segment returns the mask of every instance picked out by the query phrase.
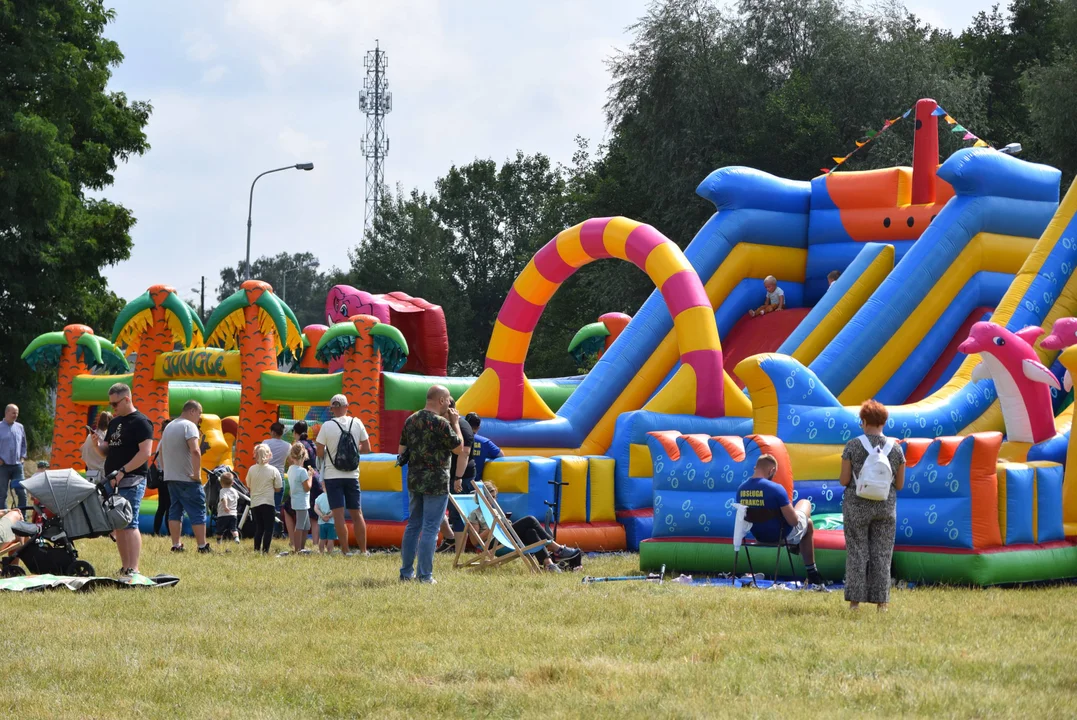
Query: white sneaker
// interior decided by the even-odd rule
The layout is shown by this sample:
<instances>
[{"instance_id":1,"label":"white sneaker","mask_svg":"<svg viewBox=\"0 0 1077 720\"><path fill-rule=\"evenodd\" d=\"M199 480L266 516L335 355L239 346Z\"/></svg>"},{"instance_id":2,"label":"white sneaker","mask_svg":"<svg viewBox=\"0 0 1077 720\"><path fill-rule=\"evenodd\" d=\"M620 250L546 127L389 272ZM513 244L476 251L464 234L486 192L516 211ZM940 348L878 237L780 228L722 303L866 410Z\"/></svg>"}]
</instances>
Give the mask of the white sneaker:
<instances>
[{"instance_id":1,"label":"white sneaker","mask_svg":"<svg viewBox=\"0 0 1077 720\"><path fill-rule=\"evenodd\" d=\"M362 554L358 551L352 551L350 550L342 554L346 557L351 557L356 556Z\"/></svg>"},{"instance_id":2,"label":"white sneaker","mask_svg":"<svg viewBox=\"0 0 1077 720\"><path fill-rule=\"evenodd\" d=\"M312 554L312 550L310 549L305 549L307 548L300 550L297 554L303 555L307 555Z\"/></svg>"},{"instance_id":3,"label":"white sneaker","mask_svg":"<svg viewBox=\"0 0 1077 720\"><path fill-rule=\"evenodd\" d=\"M290 553L289 551L285 550L280 552L275 556L278 557L285 557L291 554Z\"/></svg>"}]
</instances>

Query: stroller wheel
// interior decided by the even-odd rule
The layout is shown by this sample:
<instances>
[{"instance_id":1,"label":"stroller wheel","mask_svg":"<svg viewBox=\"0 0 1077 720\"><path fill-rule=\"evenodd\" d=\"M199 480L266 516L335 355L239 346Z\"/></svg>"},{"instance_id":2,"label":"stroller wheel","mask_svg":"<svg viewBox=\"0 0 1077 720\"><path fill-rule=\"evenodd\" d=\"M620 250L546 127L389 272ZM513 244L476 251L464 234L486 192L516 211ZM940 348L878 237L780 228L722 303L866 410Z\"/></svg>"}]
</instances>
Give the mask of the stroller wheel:
<instances>
[{"instance_id":1,"label":"stroller wheel","mask_svg":"<svg viewBox=\"0 0 1077 720\"><path fill-rule=\"evenodd\" d=\"M94 577L94 569L92 565L86 561L82 560L76 560L68 567L67 572L68 575L76 577Z\"/></svg>"},{"instance_id":2,"label":"stroller wheel","mask_svg":"<svg viewBox=\"0 0 1077 720\"><path fill-rule=\"evenodd\" d=\"M0 577L18 577L26 575L25 569L20 566L11 564L13 565L6 565L0 569Z\"/></svg>"}]
</instances>

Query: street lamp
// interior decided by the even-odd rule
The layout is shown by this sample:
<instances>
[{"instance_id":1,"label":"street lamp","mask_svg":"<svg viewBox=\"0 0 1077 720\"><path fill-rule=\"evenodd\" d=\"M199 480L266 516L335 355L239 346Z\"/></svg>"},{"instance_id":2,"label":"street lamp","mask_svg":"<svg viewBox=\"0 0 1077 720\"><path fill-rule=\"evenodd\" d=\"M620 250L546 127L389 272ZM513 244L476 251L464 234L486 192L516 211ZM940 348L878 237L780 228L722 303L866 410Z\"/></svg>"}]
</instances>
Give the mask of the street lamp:
<instances>
[{"instance_id":1,"label":"street lamp","mask_svg":"<svg viewBox=\"0 0 1077 720\"><path fill-rule=\"evenodd\" d=\"M292 268L284 270L282 274L282 291L281 298L286 304L287 275L292 272L303 269L314 267L314 263L308 263L306 264L298 265Z\"/></svg>"},{"instance_id":2,"label":"street lamp","mask_svg":"<svg viewBox=\"0 0 1077 720\"><path fill-rule=\"evenodd\" d=\"M249 203L247 226L247 237L246 256L245 267L246 265L245 279L250 281L251 277L250 250L250 240L252 220L253 193L255 184L261 177L268 174L290 169L302 170L307 171L313 170L314 164L310 162L305 162L269 170L257 175L251 185Z\"/></svg>"}]
</instances>

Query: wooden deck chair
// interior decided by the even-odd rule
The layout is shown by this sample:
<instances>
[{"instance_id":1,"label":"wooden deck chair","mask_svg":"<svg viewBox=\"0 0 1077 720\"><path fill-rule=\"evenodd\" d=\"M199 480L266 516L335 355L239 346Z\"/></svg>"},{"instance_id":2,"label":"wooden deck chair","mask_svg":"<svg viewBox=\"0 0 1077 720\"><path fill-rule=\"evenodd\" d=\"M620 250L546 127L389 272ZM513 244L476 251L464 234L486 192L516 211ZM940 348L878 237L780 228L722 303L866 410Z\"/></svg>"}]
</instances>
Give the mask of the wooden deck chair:
<instances>
[{"instance_id":1,"label":"wooden deck chair","mask_svg":"<svg viewBox=\"0 0 1077 720\"><path fill-rule=\"evenodd\" d=\"M483 557L487 554L488 544L470 518L473 511L479 508L476 498L473 493L466 494L449 494L449 500L466 524L463 532L456 532L456 552L453 569L464 567L479 568L483 562ZM477 556L465 560L463 558L469 537L476 549Z\"/></svg>"},{"instance_id":2,"label":"wooden deck chair","mask_svg":"<svg viewBox=\"0 0 1077 720\"><path fill-rule=\"evenodd\" d=\"M492 529L492 538L484 555L480 557L482 568L492 567L519 558L531 572L540 572L544 569L533 555L547 545L549 541L541 541L528 546L523 543L495 499L482 482L475 482L475 496L478 502L478 506L488 527Z\"/></svg>"}]
</instances>

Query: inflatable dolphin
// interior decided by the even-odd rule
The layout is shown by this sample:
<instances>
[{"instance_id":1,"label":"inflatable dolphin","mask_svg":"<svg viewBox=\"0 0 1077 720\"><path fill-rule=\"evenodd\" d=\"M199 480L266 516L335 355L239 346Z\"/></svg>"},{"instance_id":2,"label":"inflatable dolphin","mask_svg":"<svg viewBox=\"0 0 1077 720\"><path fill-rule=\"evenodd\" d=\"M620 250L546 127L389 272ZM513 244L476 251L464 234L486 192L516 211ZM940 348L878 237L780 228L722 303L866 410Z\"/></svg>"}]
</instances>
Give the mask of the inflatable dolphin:
<instances>
[{"instance_id":1,"label":"inflatable dolphin","mask_svg":"<svg viewBox=\"0 0 1077 720\"><path fill-rule=\"evenodd\" d=\"M1044 332L1041 327L1029 327L1014 333L995 323L979 322L972 326L969 337L958 347L965 354L980 354L982 362L973 369L972 380L992 379L994 383L1003 414L1008 441L1037 443L1054 436L1055 430L1050 388L1061 389L1057 379L1040 361L1032 345Z\"/></svg>"},{"instance_id":2,"label":"inflatable dolphin","mask_svg":"<svg viewBox=\"0 0 1077 720\"><path fill-rule=\"evenodd\" d=\"M1069 317L1056 320L1052 328L1051 334L1044 338L1040 346L1046 350L1061 350L1077 344L1077 318ZM1063 379L1063 388L1068 392L1073 386L1071 372L1067 369Z\"/></svg>"}]
</instances>

